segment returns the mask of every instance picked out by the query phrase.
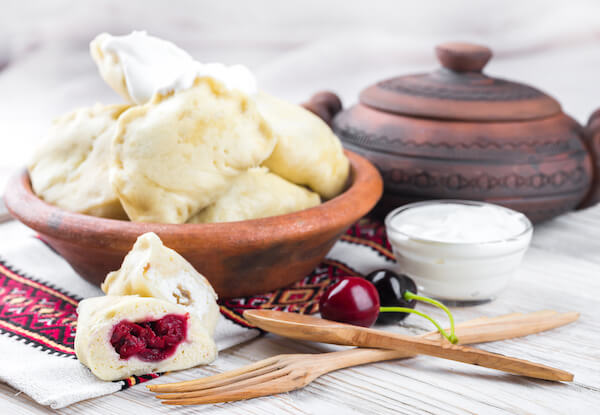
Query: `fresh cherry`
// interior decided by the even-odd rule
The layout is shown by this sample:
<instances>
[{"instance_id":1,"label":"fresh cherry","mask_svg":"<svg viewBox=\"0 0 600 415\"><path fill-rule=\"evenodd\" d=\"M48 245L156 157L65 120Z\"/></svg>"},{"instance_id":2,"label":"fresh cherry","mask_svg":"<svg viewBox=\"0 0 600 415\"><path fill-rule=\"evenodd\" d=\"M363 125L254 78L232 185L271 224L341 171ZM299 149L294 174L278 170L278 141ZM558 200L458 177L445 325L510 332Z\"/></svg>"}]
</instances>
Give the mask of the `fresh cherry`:
<instances>
[{"instance_id":1,"label":"fresh cherry","mask_svg":"<svg viewBox=\"0 0 600 415\"><path fill-rule=\"evenodd\" d=\"M404 297L407 291L417 294L417 287L413 280L408 276L401 274L399 275L392 271L384 269L379 269L368 274L365 278L375 286L379 295L380 303L381 307L398 307L415 308L416 302L415 298L408 299ZM378 323L389 324L398 322L406 318L409 313L401 312L380 312L377 321Z\"/></svg>"},{"instance_id":2,"label":"fresh cherry","mask_svg":"<svg viewBox=\"0 0 600 415\"><path fill-rule=\"evenodd\" d=\"M447 340L454 344L459 341L455 334L454 320L448 308L438 301L416 294L417 289L413 280L404 275L398 275L391 271L382 269L372 272L365 279L357 277L346 277L329 287L320 298L319 304L322 317L326 319L366 327L370 327L378 319L386 323L399 321L405 318L408 313L413 313L429 320ZM440 308L449 316L451 330L449 335L434 319L424 313L414 309L416 301L426 302Z\"/></svg>"},{"instance_id":3,"label":"fresh cherry","mask_svg":"<svg viewBox=\"0 0 600 415\"><path fill-rule=\"evenodd\" d=\"M374 285L365 279L358 277L346 277L329 287L321 297L319 303L321 315L326 319L370 328L377 319L379 312L380 303L378 294Z\"/></svg>"}]
</instances>

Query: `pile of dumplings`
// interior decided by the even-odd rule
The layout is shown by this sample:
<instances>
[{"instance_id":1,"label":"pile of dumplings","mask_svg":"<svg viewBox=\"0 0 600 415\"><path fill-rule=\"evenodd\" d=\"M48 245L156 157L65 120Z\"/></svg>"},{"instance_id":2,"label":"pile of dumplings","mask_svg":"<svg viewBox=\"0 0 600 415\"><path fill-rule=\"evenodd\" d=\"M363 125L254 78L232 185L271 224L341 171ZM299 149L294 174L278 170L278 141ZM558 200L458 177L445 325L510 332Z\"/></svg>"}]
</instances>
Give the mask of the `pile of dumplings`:
<instances>
[{"instance_id":1,"label":"pile of dumplings","mask_svg":"<svg viewBox=\"0 0 600 415\"><path fill-rule=\"evenodd\" d=\"M28 166L33 190L40 198L65 210L107 218L146 222L182 224L237 221L285 214L312 207L341 193L347 182L350 167L340 142L325 122L307 110L261 91L251 94L227 85L216 77L200 76L192 80L189 87L177 90L155 92L145 101L131 95L131 81L119 56L101 47L107 35L103 34L90 43L91 53L104 80L127 101L121 105L99 105L78 109L56 120Z\"/></svg>"}]
</instances>

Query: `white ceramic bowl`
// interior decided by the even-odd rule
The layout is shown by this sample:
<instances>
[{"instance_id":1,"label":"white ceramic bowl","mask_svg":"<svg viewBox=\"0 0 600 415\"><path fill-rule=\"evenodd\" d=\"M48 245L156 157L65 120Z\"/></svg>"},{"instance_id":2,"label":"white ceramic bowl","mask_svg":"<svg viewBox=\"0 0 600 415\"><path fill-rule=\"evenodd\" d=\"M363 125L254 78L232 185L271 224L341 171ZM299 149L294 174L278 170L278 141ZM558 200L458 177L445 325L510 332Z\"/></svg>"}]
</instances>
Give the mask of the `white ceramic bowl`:
<instances>
[{"instance_id":1,"label":"white ceramic bowl","mask_svg":"<svg viewBox=\"0 0 600 415\"><path fill-rule=\"evenodd\" d=\"M408 275L414 279L420 291L429 296L443 300L448 303L458 305L475 304L491 300L505 287L519 266L530 243L533 231L533 226L526 216L513 210L499 206L481 202L457 200L435 200L405 205L394 210L388 214L385 220L387 235L398 263L398 271ZM450 241L428 236L421 237L413 232L409 233L398 228L403 228L403 218L416 214L426 212L421 208L439 205L449 209L448 204L479 207L488 207L484 212L490 212L490 207L501 217L505 216L507 220L516 221L512 223L518 231L500 238L472 242ZM456 223L447 225L456 227Z\"/></svg>"}]
</instances>

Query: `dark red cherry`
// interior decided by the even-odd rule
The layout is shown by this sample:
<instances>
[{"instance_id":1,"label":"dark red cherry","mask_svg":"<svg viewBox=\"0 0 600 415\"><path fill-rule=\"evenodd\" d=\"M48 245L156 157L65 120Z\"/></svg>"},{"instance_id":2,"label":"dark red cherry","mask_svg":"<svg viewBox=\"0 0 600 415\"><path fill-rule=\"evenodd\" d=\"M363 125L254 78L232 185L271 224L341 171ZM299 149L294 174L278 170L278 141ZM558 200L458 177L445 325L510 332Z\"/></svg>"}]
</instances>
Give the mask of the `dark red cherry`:
<instances>
[{"instance_id":1,"label":"dark red cherry","mask_svg":"<svg viewBox=\"0 0 600 415\"><path fill-rule=\"evenodd\" d=\"M370 328L377 319L380 305L379 298L377 291L373 284L363 278L355 277L347 277L328 288L322 296L319 303L322 317L326 319Z\"/></svg>"},{"instance_id":2,"label":"dark red cherry","mask_svg":"<svg viewBox=\"0 0 600 415\"><path fill-rule=\"evenodd\" d=\"M372 272L365 277L374 285L379 295L380 303L381 307L400 307L415 308L416 300L409 300L405 299L404 294L407 290L417 295L417 287L413 280L409 277L403 274L397 274L391 270L381 269ZM388 324L395 323L404 319L408 316L408 313L398 312L381 312L377 320L378 323Z\"/></svg>"}]
</instances>

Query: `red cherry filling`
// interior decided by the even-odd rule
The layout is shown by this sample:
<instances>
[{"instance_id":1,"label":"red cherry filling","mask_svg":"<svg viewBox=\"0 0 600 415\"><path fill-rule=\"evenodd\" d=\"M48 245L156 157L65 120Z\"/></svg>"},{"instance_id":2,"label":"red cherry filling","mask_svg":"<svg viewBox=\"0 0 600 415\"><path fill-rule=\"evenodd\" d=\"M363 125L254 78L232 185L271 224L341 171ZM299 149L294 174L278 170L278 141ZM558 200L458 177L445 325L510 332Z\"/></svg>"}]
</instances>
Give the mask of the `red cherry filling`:
<instances>
[{"instance_id":1,"label":"red cherry filling","mask_svg":"<svg viewBox=\"0 0 600 415\"><path fill-rule=\"evenodd\" d=\"M125 320L118 323L114 326L110 342L122 359L126 359L135 356L145 361L158 361L166 359L174 353L177 346L187 337L187 323L188 315L180 315L170 314L158 320L149 320L135 323Z\"/></svg>"}]
</instances>

